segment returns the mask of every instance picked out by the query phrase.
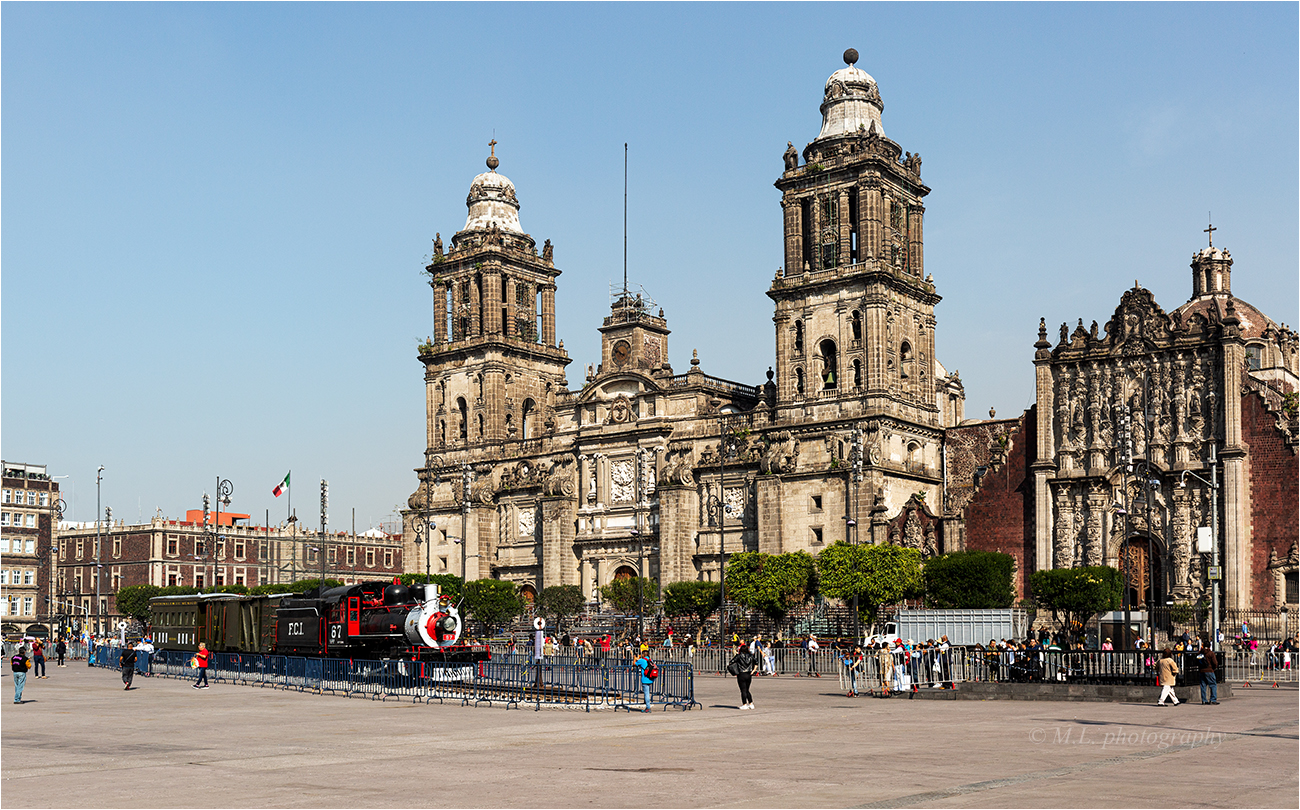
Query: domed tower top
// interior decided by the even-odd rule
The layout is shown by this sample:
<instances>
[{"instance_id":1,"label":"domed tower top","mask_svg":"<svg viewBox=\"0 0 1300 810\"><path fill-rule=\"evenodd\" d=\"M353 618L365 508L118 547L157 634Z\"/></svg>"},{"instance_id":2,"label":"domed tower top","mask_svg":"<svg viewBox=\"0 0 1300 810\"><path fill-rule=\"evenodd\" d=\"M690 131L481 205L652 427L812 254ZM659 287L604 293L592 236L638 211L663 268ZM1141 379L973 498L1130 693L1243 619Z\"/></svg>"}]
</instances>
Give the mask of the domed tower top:
<instances>
[{"instance_id":1,"label":"domed tower top","mask_svg":"<svg viewBox=\"0 0 1300 810\"><path fill-rule=\"evenodd\" d=\"M820 108L823 116L823 124L817 140L849 134L862 130L884 135L881 117L883 106L876 82L869 74L855 66L859 53L850 47L842 56L847 66L833 73L825 83L824 98Z\"/></svg>"},{"instance_id":2,"label":"domed tower top","mask_svg":"<svg viewBox=\"0 0 1300 810\"><path fill-rule=\"evenodd\" d=\"M500 160L495 155L496 140L490 142L491 153L486 162L489 171L476 176L472 182L467 201L468 213L464 231L495 229L523 235L518 216L519 205L513 183L506 177L496 172Z\"/></svg>"}]
</instances>

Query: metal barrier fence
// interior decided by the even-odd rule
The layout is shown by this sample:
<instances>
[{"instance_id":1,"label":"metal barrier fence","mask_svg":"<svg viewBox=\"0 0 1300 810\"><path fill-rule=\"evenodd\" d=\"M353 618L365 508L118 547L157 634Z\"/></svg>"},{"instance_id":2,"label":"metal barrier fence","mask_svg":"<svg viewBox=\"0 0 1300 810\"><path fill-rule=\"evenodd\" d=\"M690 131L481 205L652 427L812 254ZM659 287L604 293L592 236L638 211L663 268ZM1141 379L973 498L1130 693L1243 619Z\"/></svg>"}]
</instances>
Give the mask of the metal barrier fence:
<instances>
[{"instance_id":1,"label":"metal barrier fence","mask_svg":"<svg viewBox=\"0 0 1300 810\"><path fill-rule=\"evenodd\" d=\"M326 659L238 653L213 653L207 673L210 683L226 683L385 700L392 698L415 702L458 701L463 705L502 705L507 708L564 706L589 710L594 708L635 709L644 705L639 669L625 662L534 662L522 655L503 655L478 663L451 663L403 660ZM656 661L660 674L651 687L651 707L690 709L697 705L693 695L693 673L688 665ZM142 674L183 679L197 677L197 669L191 666L192 653L183 651L138 652L135 669ZM120 648L99 647L88 665L117 671Z\"/></svg>"}]
</instances>

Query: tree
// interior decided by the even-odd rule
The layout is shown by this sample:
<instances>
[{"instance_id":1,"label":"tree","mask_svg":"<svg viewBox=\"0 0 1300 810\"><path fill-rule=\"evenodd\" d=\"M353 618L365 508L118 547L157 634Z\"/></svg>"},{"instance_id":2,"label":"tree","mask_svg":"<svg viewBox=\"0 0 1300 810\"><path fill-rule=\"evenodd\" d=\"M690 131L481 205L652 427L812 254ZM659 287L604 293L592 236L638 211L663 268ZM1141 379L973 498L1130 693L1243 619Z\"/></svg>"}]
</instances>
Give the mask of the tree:
<instances>
[{"instance_id":1,"label":"tree","mask_svg":"<svg viewBox=\"0 0 1300 810\"><path fill-rule=\"evenodd\" d=\"M667 616L690 616L697 621L697 642L707 619L721 604L720 583L697 581L679 581L665 587L663 609Z\"/></svg>"},{"instance_id":2,"label":"tree","mask_svg":"<svg viewBox=\"0 0 1300 810\"><path fill-rule=\"evenodd\" d=\"M467 612L490 629L501 625L524 613L524 605L515 583L504 580L487 579L466 582L462 604Z\"/></svg>"},{"instance_id":3,"label":"tree","mask_svg":"<svg viewBox=\"0 0 1300 810\"><path fill-rule=\"evenodd\" d=\"M1064 630L1070 638L1078 638L1088 617L1104 611L1119 609L1122 587L1121 571L1109 566L1097 566L1068 569L1052 569L1036 571L1030 575L1030 584L1035 599L1039 605L1051 610L1055 620L1060 621L1064 617Z\"/></svg>"},{"instance_id":4,"label":"tree","mask_svg":"<svg viewBox=\"0 0 1300 810\"><path fill-rule=\"evenodd\" d=\"M739 604L760 611L779 624L790 611L808 601L816 591L816 567L814 558L803 550L791 553L775 555L756 552L744 552L732 556L726 570L726 593Z\"/></svg>"},{"instance_id":5,"label":"tree","mask_svg":"<svg viewBox=\"0 0 1300 810\"><path fill-rule=\"evenodd\" d=\"M653 604L659 600L659 585L656 581L638 577L630 577L622 579L617 579L599 589L602 598L613 606L617 611L625 613L636 613L640 604Z\"/></svg>"},{"instance_id":6,"label":"tree","mask_svg":"<svg viewBox=\"0 0 1300 810\"><path fill-rule=\"evenodd\" d=\"M141 621L147 621L149 616L149 600L157 596L162 595L163 587L147 584L122 587L116 592L116 605L119 613Z\"/></svg>"},{"instance_id":7,"label":"tree","mask_svg":"<svg viewBox=\"0 0 1300 810\"><path fill-rule=\"evenodd\" d=\"M1005 553L980 551L958 551L930 558L923 563L923 575L927 606L941 609L986 609L1011 607L1016 597L1013 581L1016 565L1015 558Z\"/></svg>"},{"instance_id":8,"label":"tree","mask_svg":"<svg viewBox=\"0 0 1300 810\"><path fill-rule=\"evenodd\" d=\"M575 585L557 585L544 588L537 597L534 604L537 613L543 617L554 618L557 628L562 625L562 620L577 613L582 608L586 601L579 587Z\"/></svg>"},{"instance_id":9,"label":"tree","mask_svg":"<svg viewBox=\"0 0 1300 810\"><path fill-rule=\"evenodd\" d=\"M825 596L847 601L858 595L860 611L868 622L873 621L880 606L899 602L922 594L922 558L919 550L889 545L851 545L838 542L820 552L817 558L817 568L821 593Z\"/></svg>"},{"instance_id":10,"label":"tree","mask_svg":"<svg viewBox=\"0 0 1300 810\"><path fill-rule=\"evenodd\" d=\"M440 574L430 575L422 573L406 573L401 576L399 581L408 587L419 584L432 583L437 585L440 595L445 595L454 600L458 599L462 590L462 580L459 576L452 574Z\"/></svg>"}]
</instances>

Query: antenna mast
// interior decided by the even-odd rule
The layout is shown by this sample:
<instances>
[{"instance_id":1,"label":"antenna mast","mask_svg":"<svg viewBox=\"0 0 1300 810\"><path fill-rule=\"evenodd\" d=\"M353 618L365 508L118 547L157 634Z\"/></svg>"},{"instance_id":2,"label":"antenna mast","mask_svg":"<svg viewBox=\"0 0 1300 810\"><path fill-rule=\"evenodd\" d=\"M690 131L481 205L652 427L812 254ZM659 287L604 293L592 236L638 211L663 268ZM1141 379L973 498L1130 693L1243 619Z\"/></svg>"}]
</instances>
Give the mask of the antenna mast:
<instances>
[{"instance_id":1,"label":"antenna mast","mask_svg":"<svg viewBox=\"0 0 1300 810\"><path fill-rule=\"evenodd\" d=\"M627 272L627 215L628 193L628 145L625 141L625 182L624 205L624 234L623 291L625 297L628 291Z\"/></svg>"}]
</instances>

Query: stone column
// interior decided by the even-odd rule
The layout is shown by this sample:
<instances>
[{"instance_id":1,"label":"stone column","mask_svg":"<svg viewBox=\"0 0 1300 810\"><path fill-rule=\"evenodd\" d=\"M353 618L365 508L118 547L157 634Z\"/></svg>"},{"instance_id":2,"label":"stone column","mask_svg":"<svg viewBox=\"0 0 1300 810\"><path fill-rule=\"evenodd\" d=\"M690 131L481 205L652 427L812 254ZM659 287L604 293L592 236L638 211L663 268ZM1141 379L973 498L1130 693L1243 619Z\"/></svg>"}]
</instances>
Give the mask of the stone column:
<instances>
[{"instance_id":1,"label":"stone column","mask_svg":"<svg viewBox=\"0 0 1300 810\"><path fill-rule=\"evenodd\" d=\"M542 292L542 327L541 342L545 345L553 347L556 345L555 300L555 294L556 288L554 284L550 284L541 288Z\"/></svg>"},{"instance_id":2,"label":"stone column","mask_svg":"<svg viewBox=\"0 0 1300 810\"><path fill-rule=\"evenodd\" d=\"M776 475L762 475L757 478L756 487L758 551L762 553L775 554L783 553L782 518L782 479Z\"/></svg>"},{"instance_id":3,"label":"stone column","mask_svg":"<svg viewBox=\"0 0 1300 810\"><path fill-rule=\"evenodd\" d=\"M1249 481L1246 469L1247 449L1242 443L1241 414L1242 369L1244 365L1244 348L1239 331L1239 320L1234 309L1229 308L1224 318L1223 357L1221 396L1216 398L1215 409L1221 411L1225 447L1218 453L1223 462L1224 478L1222 488L1224 551L1224 608L1247 609L1251 607L1250 566L1251 531L1249 509Z\"/></svg>"},{"instance_id":4,"label":"stone column","mask_svg":"<svg viewBox=\"0 0 1300 810\"><path fill-rule=\"evenodd\" d=\"M483 294L483 316L484 334L502 334L503 326L501 322L501 275L499 269L495 267L489 267L483 274L482 278Z\"/></svg>"},{"instance_id":5,"label":"stone column","mask_svg":"<svg viewBox=\"0 0 1300 810\"><path fill-rule=\"evenodd\" d=\"M434 307L434 332L433 337L435 344L441 344L446 342L448 338L447 322L447 307L446 302L447 290L446 283L438 282L433 285Z\"/></svg>"},{"instance_id":6,"label":"stone column","mask_svg":"<svg viewBox=\"0 0 1300 810\"><path fill-rule=\"evenodd\" d=\"M924 207L918 203L911 207L908 218L909 268L914 276L920 279L924 279L923 240L923 219Z\"/></svg>"},{"instance_id":7,"label":"stone column","mask_svg":"<svg viewBox=\"0 0 1300 810\"><path fill-rule=\"evenodd\" d=\"M882 202L878 177L871 177L861 184L860 209L861 224L859 232L866 258L877 259L882 258Z\"/></svg>"},{"instance_id":8,"label":"stone column","mask_svg":"<svg viewBox=\"0 0 1300 810\"><path fill-rule=\"evenodd\" d=\"M699 510L699 500L698 493L694 486L682 484L661 484L658 488L660 522L659 527L659 552L661 584L665 585L679 581L697 579L692 557L694 550L694 538Z\"/></svg>"},{"instance_id":9,"label":"stone column","mask_svg":"<svg viewBox=\"0 0 1300 810\"><path fill-rule=\"evenodd\" d=\"M579 565L579 586L584 597L588 601L593 600L595 592L591 582L593 565L591 561L584 557L581 557Z\"/></svg>"},{"instance_id":10,"label":"stone column","mask_svg":"<svg viewBox=\"0 0 1300 810\"><path fill-rule=\"evenodd\" d=\"M578 557L575 548L574 518L576 514L576 503L574 499L560 496L543 498L541 502L542 523L541 544L542 580L546 586L568 584L577 584ZM539 581L538 586L539 594L543 585Z\"/></svg>"},{"instance_id":11,"label":"stone column","mask_svg":"<svg viewBox=\"0 0 1300 810\"><path fill-rule=\"evenodd\" d=\"M799 200L787 195L782 200L784 235L784 252L785 258L784 275L788 277L802 273L802 257L801 206Z\"/></svg>"},{"instance_id":12,"label":"stone column","mask_svg":"<svg viewBox=\"0 0 1300 810\"><path fill-rule=\"evenodd\" d=\"M842 188L831 193L836 195L838 210L839 236L839 254L837 264L841 266L849 265L851 261L853 224L850 217L849 188Z\"/></svg>"}]
</instances>

